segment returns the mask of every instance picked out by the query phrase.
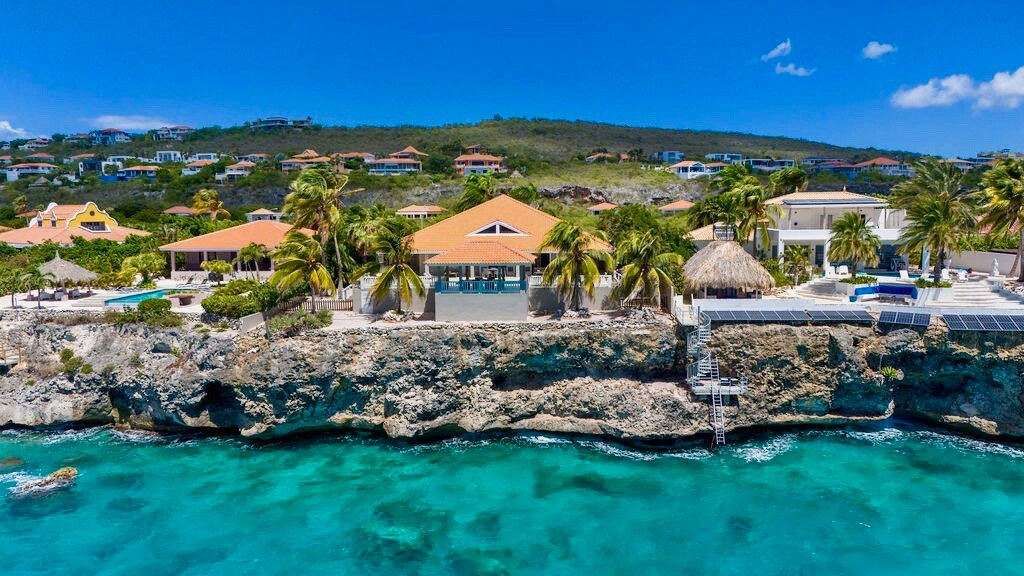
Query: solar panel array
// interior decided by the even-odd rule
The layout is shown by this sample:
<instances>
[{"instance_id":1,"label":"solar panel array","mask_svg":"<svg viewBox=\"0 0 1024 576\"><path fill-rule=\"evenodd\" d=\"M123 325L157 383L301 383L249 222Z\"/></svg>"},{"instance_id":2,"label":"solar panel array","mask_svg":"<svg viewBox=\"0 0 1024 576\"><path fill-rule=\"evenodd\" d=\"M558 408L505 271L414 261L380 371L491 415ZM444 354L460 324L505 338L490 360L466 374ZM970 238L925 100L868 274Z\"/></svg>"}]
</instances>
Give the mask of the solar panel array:
<instances>
[{"instance_id":1,"label":"solar panel array","mask_svg":"<svg viewBox=\"0 0 1024 576\"><path fill-rule=\"evenodd\" d=\"M942 315L950 331L982 331L1005 332L1024 332L1024 315L982 314L953 314L948 313Z\"/></svg>"},{"instance_id":2,"label":"solar panel array","mask_svg":"<svg viewBox=\"0 0 1024 576\"><path fill-rule=\"evenodd\" d=\"M881 312L878 320L879 324L885 324L902 325L920 327L927 327L930 323L931 313L896 311L885 310Z\"/></svg>"},{"instance_id":3,"label":"solar panel array","mask_svg":"<svg viewBox=\"0 0 1024 576\"><path fill-rule=\"evenodd\" d=\"M871 323L874 319L866 310L858 309L830 309L826 310L807 310L811 323L842 322L862 322Z\"/></svg>"},{"instance_id":4,"label":"solar panel array","mask_svg":"<svg viewBox=\"0 0 1024 576\"><path fill-rule=\"evenodd\" d=\"M808 315L803 311L781 310L714 310L700 312L707 317L713 322L742 322L746 323L769 322L808 322Z\"/></svg>"}]
</instances>

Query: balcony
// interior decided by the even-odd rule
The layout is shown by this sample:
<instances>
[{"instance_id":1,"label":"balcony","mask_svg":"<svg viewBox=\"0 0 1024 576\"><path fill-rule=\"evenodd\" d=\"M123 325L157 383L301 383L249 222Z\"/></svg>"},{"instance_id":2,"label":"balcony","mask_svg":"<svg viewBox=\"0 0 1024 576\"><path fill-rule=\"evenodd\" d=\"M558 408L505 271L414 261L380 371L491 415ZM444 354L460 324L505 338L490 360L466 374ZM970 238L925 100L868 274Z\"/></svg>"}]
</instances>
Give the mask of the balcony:
<instances>
[{"instance_id":1,"label":"balcony","mask_svg":"<svg viewBox=\"0 0 1024 576\"><path fill-rule=\"evenodd\" d=\"M476 293L499 294L525 292L528 288L528 280L510 280L506 279L486 280L443 280L439 279L434 282L435 293Z\"/></svg>"}]
</instances>

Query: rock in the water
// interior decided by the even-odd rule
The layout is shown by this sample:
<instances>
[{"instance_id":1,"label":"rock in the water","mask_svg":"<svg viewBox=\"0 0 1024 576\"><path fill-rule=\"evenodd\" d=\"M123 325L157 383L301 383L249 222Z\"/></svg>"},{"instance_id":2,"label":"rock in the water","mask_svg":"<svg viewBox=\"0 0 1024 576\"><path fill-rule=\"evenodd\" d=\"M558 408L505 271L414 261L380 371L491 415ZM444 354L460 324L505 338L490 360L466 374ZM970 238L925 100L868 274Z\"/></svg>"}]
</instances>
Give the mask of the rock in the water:
<instances>
[{"instance_id":1,"label":"rock in the water","mask_svg":"<svg viewBox=\"0 0 1024 576\"><path fill-rule=\"evenodd\" d=\"M22 483L11 490L11 496L15 497L39 495L68 487L73 484L78 474L77 469L72 467L64 467L57 470L41 480L30 481Z\"/></svg>"},{"instance_id":2,"label":"rock in the water","mask_svg":"<svg viewBox=\"0 0 1024 576\"><path fill-rule=\"evenodd\" d=\"M22 466L26 463L18 458L10 457L0 460L0 470L9 470L17 468Z\"/></svg>"}]
</instances>

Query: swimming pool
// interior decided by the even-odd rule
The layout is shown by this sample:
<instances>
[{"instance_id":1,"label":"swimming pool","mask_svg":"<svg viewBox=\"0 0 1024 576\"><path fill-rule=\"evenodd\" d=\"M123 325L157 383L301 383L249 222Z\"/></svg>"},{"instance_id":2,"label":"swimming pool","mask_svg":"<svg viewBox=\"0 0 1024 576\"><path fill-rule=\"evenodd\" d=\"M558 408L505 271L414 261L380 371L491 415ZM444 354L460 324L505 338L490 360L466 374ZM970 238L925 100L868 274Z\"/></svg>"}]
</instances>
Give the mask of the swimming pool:
<instances>
[{"instance_id":1,"label":"swimming pool","mask_svg":"<svg viewBox=\"0 0 1024 576\"><path fill-rule=\"evenodd\" d=\"M147 291L134 293L110 299L104 301L104 306L135 306L140 302L151 299L164 297L166 290L161 289Z\"/></svg>"}]
</instances>

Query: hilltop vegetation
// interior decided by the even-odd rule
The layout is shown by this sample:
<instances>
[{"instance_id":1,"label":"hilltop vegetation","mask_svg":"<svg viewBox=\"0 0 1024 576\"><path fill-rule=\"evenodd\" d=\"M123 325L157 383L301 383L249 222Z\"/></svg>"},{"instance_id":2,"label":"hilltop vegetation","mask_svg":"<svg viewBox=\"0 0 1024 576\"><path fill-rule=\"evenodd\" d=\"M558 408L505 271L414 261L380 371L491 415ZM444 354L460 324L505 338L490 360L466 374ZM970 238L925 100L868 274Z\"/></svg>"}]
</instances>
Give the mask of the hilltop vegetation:
<instances>
[{"instance_id":1,"label":"hilltop vegetation","mask_svg":"<svg viewBox=\"0 0 1024 576\"><path fill-rule=\"evenodd\" d=\"M835 156L857 161L880 156L916 156L909 152L842 147L808 140L738 133L621 126L594 122L513 118L483 121L475 124L456 124L434 127L405 126L387 127L362 126L352 127L321 127L259 131L244 127L216 127L202 128L187 136L183 143L169 142L137 141L104 147L107 154L145 154L160 149L182 148L186 151L210 151L233 154L262 152L288 155L310 148L323 152L366 151L381 155L412 145L428 153L455 156L463 146L479 144L488 150L529 166L544 162L559 163L599 150L622 152L640 149L644 155L661 150L679 150L691 159L698 159L711 152L734 152L749 157L774 157L803 158L809 156ZM71 145L55 145L52 153L60 155L75 148Z\"/></svg>"}]
</instances>

